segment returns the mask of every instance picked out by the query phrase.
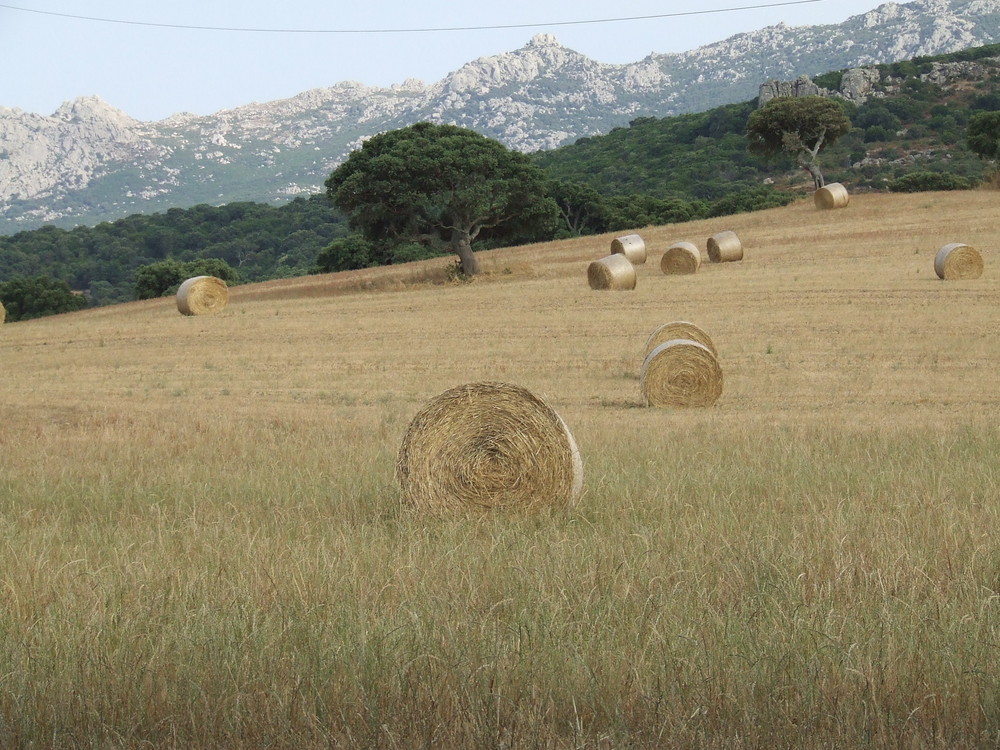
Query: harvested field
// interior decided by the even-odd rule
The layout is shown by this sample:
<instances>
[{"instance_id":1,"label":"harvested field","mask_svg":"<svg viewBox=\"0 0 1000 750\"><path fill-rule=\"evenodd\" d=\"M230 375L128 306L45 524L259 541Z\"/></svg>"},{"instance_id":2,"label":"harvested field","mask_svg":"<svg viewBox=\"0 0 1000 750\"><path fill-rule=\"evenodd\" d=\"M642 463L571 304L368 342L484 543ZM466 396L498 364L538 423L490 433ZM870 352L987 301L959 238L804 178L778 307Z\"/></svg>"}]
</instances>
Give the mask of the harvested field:
<instances>
[{"instance_id":1,"label":"harvested field","mask_svg":"<svg viewBox=\"0 0 1000 750\"><path fill-rule=\"evenodd\" d=\"M817 211L810 196L783 208L663 227L637 228L651 248L731 228L752 251L740 263L712 263L679 280L647 262L629 295L594 293L584 272L614 238L607 235L481 253L484 275L468 284L446 282L447 260L231 288L227 308L211 316L179 316L172 299L158 299L4 325L0 337L0 661L0 746L19 747L431 747L664 748L987 747L1000 734L1000 557L1000 426L1000 315L994 191L852 196L849 211ZM404 512L394 470L402 435L425 402L459 384L479 381L513 382L546 399L571 428L585 467L585 490L573 504L535 513L435 519ZM725 390L711 409L642 409L636 352L651 331L669 320L698 321L724 356ZM981 278L943 283L934 272L934 254L956 236L981 250L985 263Z\"/></svg>"}]
</instances>

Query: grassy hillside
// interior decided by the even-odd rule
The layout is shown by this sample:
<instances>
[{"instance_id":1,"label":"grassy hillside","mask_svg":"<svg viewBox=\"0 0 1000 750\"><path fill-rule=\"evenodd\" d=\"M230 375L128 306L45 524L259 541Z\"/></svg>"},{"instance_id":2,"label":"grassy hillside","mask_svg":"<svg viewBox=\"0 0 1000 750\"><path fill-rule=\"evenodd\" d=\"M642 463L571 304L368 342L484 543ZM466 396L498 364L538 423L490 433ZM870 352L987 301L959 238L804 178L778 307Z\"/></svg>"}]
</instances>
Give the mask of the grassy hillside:
<instances>
[{"instance_id":1,"label":"grassy hillside","mask_svg":"<svg viewBox=\"0 0 1000 750\"><path fill-rule=\"evenodd\" d=\"M131 303L0 326L0 634L0 747L694 748L985 747L1000 733L1000 569L998 328L1000 273L992 191L856 196L846 209L821 213L805 200L776 210L639 230L652 250L633 292L594 292L586 284L586 264L607 252L611 235L492 251L483 257L487 275L470 284L445 283L445 260L240 286L219 316L181 317L171 298ZM392 468L406 425L423 403L453 385L482 379L513 381L548 397L575 435L585 462L585 494L572 509L525 517L427 519L402 510ZM719 351L726 384L715 408L690 411L643 408L637 378L645 338L659 323L689 319L708 331ZM671 240L703 241L723 228L737 231L746 249L742 263L705 264L695 276L661 275L659 255ZM987 270L978 281L943 282L933 274L934 253L954 240L980 246Z\"/></svg>"}]
</instances>

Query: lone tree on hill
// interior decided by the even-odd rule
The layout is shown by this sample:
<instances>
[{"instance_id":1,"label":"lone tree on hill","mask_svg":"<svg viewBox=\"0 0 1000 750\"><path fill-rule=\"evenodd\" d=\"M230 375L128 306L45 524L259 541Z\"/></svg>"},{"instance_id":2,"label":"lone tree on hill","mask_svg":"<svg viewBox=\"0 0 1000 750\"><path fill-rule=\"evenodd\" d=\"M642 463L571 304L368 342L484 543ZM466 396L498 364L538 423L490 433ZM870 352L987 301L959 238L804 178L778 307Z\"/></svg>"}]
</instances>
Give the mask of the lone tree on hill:
<instances>
[{"instance_id":1,"label":"lone tree on hill","mask_svg":"<svg viewBox=\"0 0 1000 750\"><path fill-rule=\"evenodd\" d=\"M817 160L818 154L828 146L834 143L851 129L851 123L840 104L833 99L817 96L779 97L771 100L763 107L750 114L747 123L748 151L766 159L782 153L791 154L800 166L812 176L815 190L823 187L825 182Z\"/></svg>"},{"instance_id":2,"label":"lone tree on hill","mask_svg":"<svg viewBox=\"0 0 1000 750\"><path fill-rule=\"evenodd\" d=\"M371 137L330 175L325 184L331 201L347 214L350 225L373 243L387 245L418 241L439 251L452 251L460 257L462 272L470 277L480 272L479 262L471 246L484 230L491 239L521 238L535 231L552 231L558 208L547 195L544 174L526 155L509 150L500 143L465 128L424 122Z\"/></svg>"}]
</instances>

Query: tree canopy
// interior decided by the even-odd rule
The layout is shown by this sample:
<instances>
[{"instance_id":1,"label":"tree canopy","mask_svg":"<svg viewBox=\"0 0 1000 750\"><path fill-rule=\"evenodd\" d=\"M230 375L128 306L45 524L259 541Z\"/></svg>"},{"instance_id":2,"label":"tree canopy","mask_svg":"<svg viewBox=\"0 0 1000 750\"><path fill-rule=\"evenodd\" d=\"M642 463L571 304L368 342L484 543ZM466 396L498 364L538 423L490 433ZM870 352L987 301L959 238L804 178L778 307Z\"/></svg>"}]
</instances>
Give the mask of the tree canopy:
<instances>
[{"instance_id":1,"label":"tree canopy","mask_svg":"<svg viewBox=\"0 0 1000 750\"><path fill-rule=\"evenodd\" d=\"M993 159L1000 157L1000 111L984 111L972 115L969 120L966 140L970 150L984 158Z\"/></svg>"},{"instance_id":2,"label":"tree canopy","mask_svg":"<svg viewBox=\"0 0 1000 750\"><path fill-rule=\"evenodd\" d=\"M329 198L347 215L351 227L361 232L369 242L384 246L418 241L437 251L449 250L459 256L463 272L470 276L479 272L479 264L471 245L478 238L524 241L552 235L558 209L547 194L544 173L525 155L508 149L500 143L465 128L424 122L371 137L330 175L325 184Z\"/></svg>"},{"instance_id":3,"label":"tree canopy","mask_svg":"<svg viewBox=\"0 0 1000 750\"><path fill-rule=\"evenodd\" d=\"M87 307L87 300L82 294L74 294L65 281L53 279L44 276L16 277L0 284L0 301L6 310L6 320L12 322L79 310Z\"/></svg>"},{"instance_id":4,"label":"tree canopy","mask_svg":"<svg viewBox=\"0 0 1000 750\"><path fill-rule=\"evenodd\" d=\"M823 187L825 182L818 164L818 154L851 130L851 123L840 104L833 99L819 96L781 97L773 99L750 115L747 121L748 150L754 154L768 159L782 153L791 154L802 168L809 172L813 179L815 188Z\"/></svg>"}]
</instances>

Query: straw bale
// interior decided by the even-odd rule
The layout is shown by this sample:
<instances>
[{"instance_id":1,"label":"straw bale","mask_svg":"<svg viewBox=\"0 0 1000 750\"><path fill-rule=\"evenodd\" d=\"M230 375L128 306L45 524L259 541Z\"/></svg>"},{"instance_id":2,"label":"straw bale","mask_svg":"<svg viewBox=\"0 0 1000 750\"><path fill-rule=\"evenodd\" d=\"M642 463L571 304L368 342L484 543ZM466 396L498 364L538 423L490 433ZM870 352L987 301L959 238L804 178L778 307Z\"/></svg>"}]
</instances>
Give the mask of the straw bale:
<instances>
[{"instance_id":1,"label":"straw bale","mask_svg":"<svg viewBox=\"0 0 1000 750\"><path fill-rule=\"evenodd\" d=\"M963 243L952 243L944 246L936 253L934 264L935 272L939 278L947 280L977 279L983 274L983 259L978 249Z\"/></svg>"},{"instance_id":2,"label":"straw bale","mask_svg":"<svg viewBox=\"0 0 1000 750\"><path fill-rule=\"evenodd\" d=\"M743 259L743 246L735 232L727 230L715 234L707 240L707 251L710 259L713 263L739 261Z\"/></svg>"},{"instance_id":3,"label":"straw bale","mask_svg":"<svg viewBox=\"0 0 1000 750\"><path fill-rule=\"evenodd\" d=\"M631 290L635 288L637 278L635 268L624 254L612 254L601 259L590 263L588 267L588 281L591 288L597 290Z\"/></svg>"},{"instance_id":4,"label":"straw bale","mask_svg":"<svg viewBox=\"0 0 1000 750\"><path fill-rule=\"evenodd\" d=\"M410 422L398 454L395 472L406 504L419 511L432 512L486 511L491 509L538 510L544 507L569 506L578 499L583 487L583 466L576 443L562 418L542 399L521 386L497 382L477 382L454 387L426 403Z\"/></svg>"},{"instance_id":5,"label":"straw bale","mask_svg":"<svg viewBox=\"0 0 1000 750\"><path fill-rule=\"evenodd\" d=\"M683 339L674 339L661 344L651 351L643 363L640 374L640 388L647 405L659 407L706 407L714 405L722 393L723 377L717 359L707 347L695 341Z\"/></svg>"},{"instance_id":6,"label":"straw bale","mask_svg":"<svg viewBox=\"0 0 1000 750\"><path fill-rule=\"evenodd\" d=\"M220 312L228 305L229 294L227 285L223 280L210 276L196 276L188 279L181 284L176 295L177 309L184 315L200 315Z\"/></svg>"},{"instance_id":7,"label":"straw bale","mask_svg":"<svg viewBox=\"0 0 1000 750\"><path fill-rule=\"evenodd\" d=\"M701 254L697 247L689 242L682 241L673 243L663 254L660 265L663 274L692 274L697 272L701 263Z\"/></svg>"},{"instance_id":8,"label":"straw bale","mask_svg":"<svg viewBox=\"0 0 1000 750\"><path fill-rule=\"evenodd\" d=\"M814 202L816 207L822 209L833 209L846 207L849 203L849 194L845 186L838 182L828 184L814 192Z\"/></svg>"},{"instance_id":9,"label":"straw bale","mask_svg":"<svg viewBox=\"0 0 1000 750\"><path fill-rule=\"evenodd\" d=\"M647 357L655 348L668 341L678 339L694 341L706 347L714 356L718 356L717 350L709 335L701 328L690 322L677 320L663 324L654 330L645 343L643 357Z\"/></svg>"},{"instance_id":10,"label":"straw bale","mask_svg":"<svg viewBox=\"0 0 1000 750\"><path fill-rule=\"evenodd\" d=\"M646 263L647 257L647 250L643 239L637 234L629 234L614 239L611 244L611 254L623 254L631 262L637 265Z\"/></svg>"}]
</instances>

